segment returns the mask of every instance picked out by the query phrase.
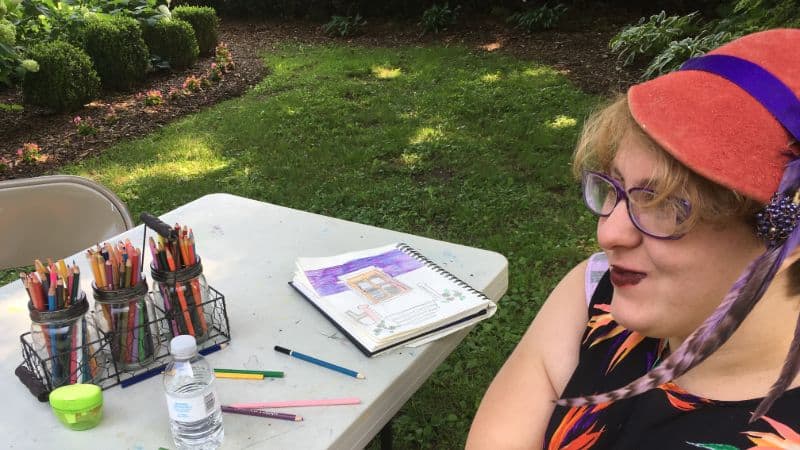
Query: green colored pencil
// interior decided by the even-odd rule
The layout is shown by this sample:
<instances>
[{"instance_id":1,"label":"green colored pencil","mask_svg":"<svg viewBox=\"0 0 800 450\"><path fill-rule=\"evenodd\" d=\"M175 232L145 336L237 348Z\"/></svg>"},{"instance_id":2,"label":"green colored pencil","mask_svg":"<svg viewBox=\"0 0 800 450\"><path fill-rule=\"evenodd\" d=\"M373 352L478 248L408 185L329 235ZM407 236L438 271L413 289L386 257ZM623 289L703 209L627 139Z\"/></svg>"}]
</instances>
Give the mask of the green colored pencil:
<instances>
[{"instance_id":1,"label":"green colored pencil","mask_svg":"<svg viewBox=\"0 0 800 450\"><path fill-rule=\"evenodd\" d=\"M233 369L223 369L215 368L214 371L220 373L227 373L250 374L262 374L265 378L269 377L274 378L280 378L284 377L284 372L278 371L263 371L255 370Z\"/></svg>"}]
</instances>

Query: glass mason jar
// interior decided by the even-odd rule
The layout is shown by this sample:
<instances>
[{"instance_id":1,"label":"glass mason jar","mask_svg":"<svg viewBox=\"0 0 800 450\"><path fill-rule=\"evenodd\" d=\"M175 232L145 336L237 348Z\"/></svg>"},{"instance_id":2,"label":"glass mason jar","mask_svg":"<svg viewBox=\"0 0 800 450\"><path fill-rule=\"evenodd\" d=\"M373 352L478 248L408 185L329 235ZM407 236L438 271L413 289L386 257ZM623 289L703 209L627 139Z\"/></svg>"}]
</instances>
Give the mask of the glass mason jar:
<instances>
[{"instance_id":1,"label":"glass mason jar","mask_svg":"<svg viewBox=\"0 0 800 450\"><path fill-rule=\"evenodd\" d=\"M132 287L113 290L103 290L92 284L95 303L95 321L98 328L109 339L111 355L117 367L123 369L136 369L151 363L154 359L160 342L160 338L152 304L148 292L148 288L145 277L141 275L139 283Z\"/></svg>"},{"instance_id":2,"label":"glass mason jar","mask_svg":"<svg viewBox=\"0 0 800 450\"><path fill-rule=\"evenodd\" d=\"M80 383L92 383L102 375L103 367L99 354L101 346L92 323L87 318L88 304L85 293L81 292L75 302L63 309L52 311L37 311L29 301L29 312L31 320L31 336L34 349L41 362L41 368L44 373L47 383L52 389L62 385Z\"/></svg>"},{"instance_id":3,"label":"glass mason jar","mask_svg":"<svg viewBox=\"0 0 800 450\"><path fill-rule=\"evenodd\" d=\"M198 345L210 337L210 315L213 305L209 305L210 293L208 285L202 271L202 265L199 260L195 265L174 271L167 271L159 270L151 266L151 274L154 281L155 300L163 310L169 331L172 337L180 335L193 335Z\"/></svg>"}]
</instances>

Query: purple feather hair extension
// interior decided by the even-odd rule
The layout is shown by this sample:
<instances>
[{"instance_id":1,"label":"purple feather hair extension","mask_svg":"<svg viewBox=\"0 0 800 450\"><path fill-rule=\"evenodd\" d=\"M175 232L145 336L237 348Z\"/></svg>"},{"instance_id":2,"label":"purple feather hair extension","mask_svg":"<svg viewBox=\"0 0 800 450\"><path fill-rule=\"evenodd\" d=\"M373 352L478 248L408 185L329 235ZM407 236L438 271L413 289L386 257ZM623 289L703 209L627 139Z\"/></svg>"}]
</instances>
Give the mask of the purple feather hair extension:
<instances>
[{"instance_id":1,"label":"purple feather hair extension","mask_svg":"<svg viewBox=\"0 0 800 450\"><path fill-rule=\"evenodd\" d=\"M784 260L800 242L800 227L796 227L782 245L769 249L750 264L735 282L718 307L675 351L649 372L626 386L604 393L580 397L556 400L557 405L572 407L610 402L638 395L679 377L700 363L727 341L740 325L763 295ZM797 374L800 363L800 322L798 322L794 338L780 375L754 413L751 422L760 418L786 389ZM800 186L800 157L788 163L778 191L793 196Z\"/></svg>"}]
</instances>

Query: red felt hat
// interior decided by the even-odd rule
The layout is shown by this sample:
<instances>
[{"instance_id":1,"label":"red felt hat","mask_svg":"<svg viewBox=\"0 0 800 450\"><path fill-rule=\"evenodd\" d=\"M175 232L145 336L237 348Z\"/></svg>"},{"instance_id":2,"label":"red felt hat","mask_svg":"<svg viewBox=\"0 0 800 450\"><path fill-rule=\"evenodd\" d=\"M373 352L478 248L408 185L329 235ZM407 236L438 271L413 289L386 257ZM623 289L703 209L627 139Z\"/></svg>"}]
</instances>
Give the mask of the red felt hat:
<instances>
[{"instance_id":1,"label":"red felt hat","mask_svg":"<svg viewBox=\"0 0 800 450\"><path fill-rule=\"evenodd\" d=\"M631 87L628 92L628 102L634 119L649 136L684 165L704 177L766 204L777 189L785 166L789 159L787 152L794 140L773 115L758 101L741 87L717 74L696 70L680 70ZM777 29L755 33L740 38L707 53L734 56L756 64L776 77L799 98L800 90L800 29Z\"/></svg>"}]
</instances>

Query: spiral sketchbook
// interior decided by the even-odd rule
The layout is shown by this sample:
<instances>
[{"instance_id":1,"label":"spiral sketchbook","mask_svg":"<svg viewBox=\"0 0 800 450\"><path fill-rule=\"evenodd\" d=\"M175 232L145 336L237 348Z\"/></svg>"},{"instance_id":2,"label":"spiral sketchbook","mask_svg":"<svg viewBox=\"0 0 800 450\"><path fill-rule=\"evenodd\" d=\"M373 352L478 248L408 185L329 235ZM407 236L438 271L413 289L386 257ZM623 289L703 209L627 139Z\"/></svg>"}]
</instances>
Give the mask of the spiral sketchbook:
<instances>
[{"instance_id":1,"label":"spiral sketchbook","mask_svg":"<svg viewBox=\"0 0 800 450\"><path fill-rule=\"evenodd\" d=\"M444 336L494 315L497 306L487 297L405 244L399 243L366 250L319 258L298 258L293 280L289 283L323 314L365 354L371 356L402 345L419 345Z\"/></svg>"}]
</instances>

